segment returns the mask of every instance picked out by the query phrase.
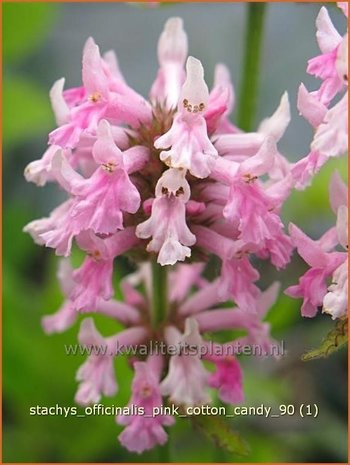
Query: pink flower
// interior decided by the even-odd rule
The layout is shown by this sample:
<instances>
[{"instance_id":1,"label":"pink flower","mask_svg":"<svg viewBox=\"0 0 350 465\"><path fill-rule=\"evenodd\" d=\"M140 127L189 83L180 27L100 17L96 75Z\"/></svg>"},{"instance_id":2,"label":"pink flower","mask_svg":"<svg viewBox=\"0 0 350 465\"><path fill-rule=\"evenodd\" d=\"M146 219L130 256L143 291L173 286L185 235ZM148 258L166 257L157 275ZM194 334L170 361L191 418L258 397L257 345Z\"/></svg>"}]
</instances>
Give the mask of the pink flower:
<instances>
[{"instance_id":1,"label":"pink flower","mask_svg":"<svg viewBox=\"0 0 350 465\"><path fill-rule=\"evenodd\" d=\"M348 76L348 33L342 38L333 25L325 7L322 7L316 20L317 32L317 40L322 54L310 60L307 68L308 72L323 80L320 90L309 93L303 84L299 87L298 100L298 108L303 117L307 119L315 130L310 153L293 166L292 172L296 188L302 189L309 185L312 178L329 158L341 156L347 151L348 143L348 98L347 94ZM332 108L328 108L333 98L345 88L347 93ZM347 10L339 2L338 6L347 14Z\"/></svg>"},{"instance_id":2,"label":"pink flower","mask_svg":"<svg viewBox=\"0 0 350 465\"><path fill-rule=\"evenodd\" d=\"M130 451L141 453L167 441L166 427L175 421L167 415L153 415L153 409L168 401L182 407L204 405L211 402L210 388L216 388L222 401L234 404L243 400L242 371L234 356L203 353L212 343L209 333L227 330L243 330L245 334L222 344L213 343L214 348L235 350L244 345L257 346L261 355L269 354L274 343L265 314L278 298L279 286L275 283L263 291L260 287L260 260L268 260L278 270L289 262L293 243L310 268L296 285L286 290L290 295L303 298L302 315L313 316L319 305L334 318L344 317L347 296L345 253L337 251L338 244L346 247L346 187L336 175L330 186L331 204L338 222L318 240L311 240L295 226L290 226L291 239L284 231L281 210L293 187L303 187L329 157L339 156L346 148L347 95L331 107L331 99L345 87L344 76L347 71L346 37L342 38L334 29L326 12L322 9L318 19L318 39L322 54L310 61L309 70L322 79L321 90L310 92L301 84L298 96L298 110L311 123L315 134L309 155L292 166L276 147L291 121L288 94L284 92L274 113L260 123L254 132L244 133L228 119L234 105L234 90L228 69L222 64L216 65L213 88L209 94L201 61L187 55L187 39L181 18L172 18L167 21L158 43L159 70L151 89L149 102L129 87L121 73L115 54L111 50L102 56L92 38L84 46L81 86L64 90L64 78L56 81L49 94L58 127L50 135L48 148L41 159L30 163L25 172L26 179L41 185L53 180L66 192L67 199L47 217L29 223L25 229L38 244L54 248L57 255L71 256L73 245L86 255L76 270L64 261L58 273L65 301L58 312L43 319L44 330L48 333L63 331L76 321L77 311L98 313L127 328L105 338L97 331L91 318L82 322L78 342L86 347L87 358L77 373L78 388L75 400L82 405L99 402L103 395L114 396L118 387L114 371L114 357L118 353L128 356L134 375L129 406L137 406L143 413L119 416L117 422L125 426L118 439ZM112 300L114 260L124 254L134 262L135 270L126 276L124 268L119 269L122 277L117 295L122 294L124 301ZM169 357L152 353L158 346L167 347ZM160 291L154 267L165 276ZM207 264L212 258L221 262L207 270ZM207 364L214 363L214 371L207 370Z\"/></svg>"},{"instance_id":3,"label":"pink flower","mask_svg":"<svg viewBox=\"0 0 350 465\"><path fill-rule=\"evenodd\" d=\"M101 297L105 300L109 300L114 293L112 283L113 261L109 260L103 260L87 257L81 267L75 271L73 277L77 285L72 293L71 297L77 310L95 310L97 299Z\"/></svg>"},{"instance_id":4,"label":"pink flower","mask_svg":"<svg viewBox=\"0 0 350 465\"><path fill-rule=\"evenodd\" d=\"M234 89L231 80L228 68L224 64L219 64L215 66L214 81L214 85L210 93L208 103L208 107L204 115L206 121L209 135L214 132L217 134L220 133L236 133L240 131L232 124L228 118L228 115L232 112L235 99Z\"/></svg>"},{"instance_id":5,"label":"pink flower","mask_svg":"<svg viewBox=\"0 0 350 465\"><path fill-rule=\"evenodd\" d=\"M92 229L95 233L104 234L110 234L119 229L123 229L123 212L135 213L138 209L140 204L140 194L129 178L128 173L140 167L147 159L147 149L134 147L122 153L114 143L109 124L105 121L101 121L98 130L98 137L93 147L92 151L95 161L100 165L91 177L86 180L73 171L60 154L56 154L54 172L60 184L75 196L75 200L69 215L71 220L82 230ZM131 162L125 159L130 158Z\"/></svg>"},{"instance_id":6,"label":"pink flower","mask_svg":"<svg viewBox=\"0 0 350 465\"><path fill-rule=\"evenodd\" d=\"M157 261L162 265L172 265L179 261L183 261L192 254L189 247L195 243L195 237L190 231L187 226L185 216L186 212L185 203L189 200L190 189L183 172L173 169L168 169L159 180L156 187L156 199L153 201L151 217L147 220L136 227L136 235L143 239L153 237L147 247L147 251L159 252Z\"/></svg>"},{"instance_id":7,"label":"pink flower","mask_svg":"<svg viewBox=\"0 0 350 465\"><path fill-rule=\"evenodd\" d=\"M34 182L38 186L45 186L46 182L54 180L54 177L51 172L52 166L52 160L57 151L61 148L57 145L50 145L43 155L41 159L33 161L27 165L24 172L25 178L28 182ZM71 151L67 150L63 153L65 153L65 157L69 157Z\"/></svg>"},{"instance_id":8,"label":"pink flower","mask_svg":"<svg viewBox=\"0 0 350 465\"><path fill-rule=\"evenodd\" d=\"M343 254L336 252L327 253L322 250L321 246L307 236L298 228L291 223L289 230L293 242L297 249L299 254L307 263L311 267L299 280L299 284L286 289L285 293L295 298L302 297L303 301L301 309L302 316L311 317L315 316L319 306L322 306L323 299L327 291L326 279L331 275L344 260Z\"/></svg>"},{"instance_id":9,"label":"pink flower","mask_svg":"<svg viewBox=\"0 0 350 465\"><path fill-rule=\"evenodd\" d=\"M75 397L75 401L81 405L86 405L99 402L101 395L112 396L117 392L117 386L114 373L113 360L112 354L108 352L108 339L104 339L96 329L92 318L84 319L80 327L79 338L79 342L87 347L95 347L96 353L89 356L86 362L78 370L76 376L76 380L80 382L78 390ZM101 355L97 352L107 352Z\"/></svg>"},{"instance_id":10,"label":"pink flower","mask_svg":"<svg viewBox=\"0 0 350 465\"><path fill-rule=\"evenodd\" d=\"M333 319L344 317L347 313L348 307L348 258L334 271L332 278L332 284L328 287L328 291L323 300L323 312L331 315ZM336 227L339 244L346 250L348 250L348 209L345 204L341 204L337 210L337 223ZM335 179L333 183L337 182Z\"/></svg>"},{"instance_id":11,"label":"pink flower","mask_svg":"<svg viewBox=\"0 0 350 465\"><path fill-rule=\"evenodd\" d=\"M328 106L329 103L338 92L343 89L344 83L347 79L347 75L344 71L344 65L339 65L339 61L345 60L345 53L344 46L340 47L342 42L342 38L334 27L329 16L326 8L322 7L316 20L317 34L317 40L322 54L309 60L307 70L308 73L320 78L324 81L317 93L318 100ZM341 75L337 72L341 70Z\"/></svg>"},{"instance_id":12,"label":"pink flower","mask_svg":"<svg viewBox=\"0 0 350 465\"><path fill-rule=\"evenodd\" d=\"M150 100L156 103L162 104L167 108L171 109L177 106L181 88L185 80L184 64L187 56L187 36L183 29L183 22L181 18L170 18L166 23L163 31L159 39L158 46L158 58L160 66L156 79L152 86L150 93Z\"/></svg>"},{"instance_id":13,"label":"pink flower","mask_svg":"<svg viewBox=\"0 0 350 465\"><path fill-rule=\"evenodd\" d=\"M209 404L211 400L206 389L209 374L200 359L198 354L191 355L188 354L184 355L174 355L170 358L168 374L161 384L161 393L165 396L169 396L170 400L179 405L193 406ZM186 344L190 346L200 346L202 343L202 339L198 331L198 325L195 319L186 319L184 335L181 335L177 329L169 326L166 330L166 340L168 344L177 345Z\"/></svg>"},{"instance_id":14,"label":"pink flower","mask_svg":"<svg viewBox=\"0 0 350 465\"><path fill-rule=\"evenodd\" d=\"M41 323L46 334L51 334L57 332L63 332L74 324L78 315L70 299L70 294L74 286L73 281L73 270L68 259L62 259L59 264L59 267L57 275L61 289L66 299L58 311L51 315L43 316Z\"/></svg>"},{"instance_id":15,"label":"pink flower","mask_svg":"<svg viewBox=\"0 0 350 465\"><path fill-rule=\"evenodd\" d=\"M82 233L77 240L80 247L89 253L79 269L75 270L73 274L74 286L71 292L70 297L74 304L76 310L95 311L98 303L99 299L109 300L114 293L112 284L113 264L114 258L136 244L137 239L129 228L106 239L102 239L96 236L91 232Z\"/></svg>"},{"instance_id":16,"label":"pink flower","mask_svg":"<svg viewBox=\"0 0 350 465\"><path fill-rule=\"evenodd\" d=\"M223 357L218 359L214 362L216 366L216 372L210 376L208 382L209 386L218 389L219 398L225 403L236 404L244 401L244 396L242 386L242 372L238 361L233 357Z\"/></svg>"},{"instance_id":17,"label":"pink flower","mask_svg":"<svg viewBox=\"0 0 350 465\"><path fill-rule=\"evenodd\" d=\"M291 252L291 245L289 239L283 232L283 225L277 213L282 200L277 196L270 197L262 184L258 181L258 177L268 172L273 165L276 148L273 138L268 136L255 156L249 157L240 164L236 171L230 175L224 165L217 164L215 173L216 177L227 178L226 182L230 184L230 188L227 202L223 210L223 215L230 224L239 231L238 238L245 244L254 251L260 251L270 255L272 263L278 267L283 267L289 260Z\"/></svg>"},{"instance_id":18,"label":"pink flower","mask_svg":"<svg viewBox=\"0 0 350 465\"><path fill-rule=\"evenodd\" d=\"M205 286L209 284L201 275L205 267L205 263L193 263L191 264L179 264L173 272L169 276L169 285L170 299L173 303L174 301L179 302L183 301L189 292L191 288L195 285L201 285Z\"/></svg>"},{"instance_id":19,"label":"pink flower","mask_svg":"<svg viewBox=\"0 0 350 465\"><path fill-rule=\"evenodd\" d=\"M254 313L256 310L256 302L260 292L258 288L254 283L260 278L259 274L255 268L251 264L246 256L224 260L221 272L221 286L219 291L222 295L222 301L232 297L236 304L245 311Z\"/></svg>"},{"instance_id":20,"label":"pink flower","mask_svg":"<svg viewBox=\"0 0 350 465\"><path fill-rule=\"evenodd\" d=\"M336 231L332 228L324 234L319 241L312 241L294 225L290 226L292 239L298 250L299 255L312 267L300 278L298 285L289 287L285 292L293 297L303 297L302 316L315 316L318 307L323 305L323 312L331 314L333 319L343 316L347 310L347 253L333 251L338 243L347 251L348 245L348 209L347 188L336 171L332 176L329 188L330 203L333 210L337 215ZM332 275L332 284L327 288L326 280Z\"/></svg>"},{"instance_id":21,"label":"pink flower","mask_svg":"<svg viewBox=\"0 0 350 465\"><path fill-rule=\"evenodd\" d=\"M75 101L75 105L69 108L67 103L64 109L64 97L58 91L51 94L53 105L58 121L62 125L51 133L49 138L50 144L55 144L65 148L74 148L78 143L83 131L92 134L96 131L99 120L106 118L111 118L116 121L123 122L135 127L150 119L151 113L150 107L144 99L129 88L120 78L119 72L114 74L108 63L101 58L98 47L90 37L84 46L82 78L84 89L78 93L82 101Z\"/></svg>"},{"instance_id":22,"label":"pink flower","mask_svg":"<svg viewBox=\"0 0 350 465\"><path fill-rule=\"evenodd\" d=\"M334 157L342 155L346 153L348 146L348 94L346 93L343 97L334 107L327 111L323 120L316 130L313 141L311 145L311 150L318 152L321 156Z\"/></svg>"},{"instance_id":23,"label":"pink flower","mask_svg":"<svg viewBox=\"0 0 350 465\"><path fill-rule=\"evenodd\" d=\"M112 396L116 394L118 388L114 373L113 359L117 344L121 345L133 345L142 341L147 333L143 327L134 327L108 338L103 338L96 329L92 318L88 318L82 321L79 333L79 343L91 350L91 354L83 365L81 365L76 374L76 380L80 383L75 398L76 402L81 405L86 405L96 403L100 400L102 395L108 396Z\"/></svg>"},{"instance_id":24,"label":"pink flower","mask_svg":"<svg viewBox=\"0 0 350 465\"><path fill-rule=\"evenodd\" d=\"M328 287L328 291L323 300L323 312L331 315L333 320L334 319L346 317L348 309L348 260L347 260L335 270L332 277L332 284Z\"/></svg>"},{"instance_id":25,"label":"pink flower","mask_svg":"<svg viewBox=\"0 0 350 465\"><path fill-rule=\"evenodd\" d=\"M164 426L171 426L174 422L174 418L167 415L160 415L154 416L154 408L162 406L162 397L160 391L159 381L162 364L162 360L154 355L145 362L135 362L133 366L135 373L132 385L132 395L129 404L143 409L143 415L119 415L117 419L118 424L127 425L123 432L119 435L119 439L122 445L132 452L141 453L152 448L157 445L163 445L167 440L167 434L164 429Z\"/></svg>"},{"instance_id":26,"label":"pink flower","mask_svg":"<svg viewBox=\"0 0 350 465\"><path fill-rule=\"evenodd\" d=\"M195 176L199 178L204 178L209 175L214 158L217 156L217 152L208 137L206 123L202 114L208 104L209 92L204 80L204 72L200 61L192 57L189 57L186 64L187 75L186 80L182 88L179 103L179 109L177 114L174 119L173 124L170 130L155 141L154 146L159 149L171 149L169 150L163 150L160 155L160 159L170 167L188 169Z\"/></svg>"}]
</instances>

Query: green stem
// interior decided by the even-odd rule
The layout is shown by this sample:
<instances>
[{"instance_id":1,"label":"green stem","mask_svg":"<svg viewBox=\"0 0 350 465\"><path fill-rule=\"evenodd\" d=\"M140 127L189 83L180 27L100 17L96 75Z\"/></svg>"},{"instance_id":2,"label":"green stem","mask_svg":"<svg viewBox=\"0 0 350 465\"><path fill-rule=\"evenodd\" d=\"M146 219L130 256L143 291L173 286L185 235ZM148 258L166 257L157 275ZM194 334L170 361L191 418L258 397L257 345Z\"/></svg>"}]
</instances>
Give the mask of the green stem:
<instances>
[{"instance_id":1,"label":"green stem","mask_svg":"<svg viewBox=\"0 0 350 465\"><path fill-rule=\"evenodd\" d=\"M168 306L167 283L167 266L162 266L155 262L152 262L152 270L153 292L153 307L152 312L153 324L156 329L164 320L167 314Z\"/></svg>"},{"instance_id":2,"label":"green stem","mask_svg":"<svg viewBox=\"0 0 350 465\"><path fill-rule=\"evenodd\" d=\"M259 76L259 70L263 38L264 21L266 8L266 3L248 3L247 7L248 14L247 18L243 69L240 86L240 90L238 108L238 126L245 131L250 131L254 122L255 112L257 103Z\"/></svg>"},{"instance_id":3,"label":"green stem","mask_svg":"<svg viewBox=\"0 0 350 465\"><path fill-rule=\"evenodd\" d=\"M153 260L152 265L153 305L152 312L153 325L156 330L165 320L167 315L168 307L167 277L167 267L160 265ZM158 446L158 463L170 463L170 433L167 442L162 446Z\"/></svg>"}]
</instances>

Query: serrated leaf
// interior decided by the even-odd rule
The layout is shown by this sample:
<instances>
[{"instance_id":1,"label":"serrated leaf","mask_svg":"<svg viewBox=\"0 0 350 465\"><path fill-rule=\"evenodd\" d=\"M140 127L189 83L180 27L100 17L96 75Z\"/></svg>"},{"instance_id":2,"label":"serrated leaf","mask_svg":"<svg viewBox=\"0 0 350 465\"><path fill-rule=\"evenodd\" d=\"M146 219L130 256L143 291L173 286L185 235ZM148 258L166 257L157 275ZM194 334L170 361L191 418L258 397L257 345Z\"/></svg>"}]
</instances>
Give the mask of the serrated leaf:
<instances>
[{"instance_id":1,"label":"serrated leaf","mask_svg":"<svg viewBox=\"0 0 350 465\"><path fill-rule=\"evenodd\" d=\"M302 361L307 361L325 357L340 349L341 347L345 346L348 340L348 319L337 320L334 328L330 331L324 339L319 347L315 349L309 351L302 356Z\"/></svg>"},{"instance_id":2,"label":"serrated leaf","mask_svg":"<svg viewBox=\"0 0 350 465\"><path fill-rule=\"evenodd\" d=\"M200 415L192 417L192 421L195 427L202 431L207 437L216 443L218 447L222 448L231 453L242 456L247 456L250 452L250 448L246 440L242 438L238 432L232 430L224 420L218 417Z\"/></svg>"}]
</instances>

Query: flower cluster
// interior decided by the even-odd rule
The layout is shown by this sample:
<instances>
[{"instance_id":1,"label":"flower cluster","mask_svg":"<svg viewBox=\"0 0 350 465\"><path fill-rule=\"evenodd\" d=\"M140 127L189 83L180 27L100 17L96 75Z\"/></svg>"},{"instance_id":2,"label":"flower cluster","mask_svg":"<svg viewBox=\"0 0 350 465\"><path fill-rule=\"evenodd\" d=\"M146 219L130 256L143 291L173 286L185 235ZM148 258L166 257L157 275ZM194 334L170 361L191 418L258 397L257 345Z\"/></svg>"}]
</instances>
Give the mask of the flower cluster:
<instances>
[{"instance_id":1,"label":"flower cluster","mask_svg":"<svg viewBox=\"0 0 350 465\"><path fill-rule=\"evenodd\" d=\"M310 94L301 86L298 109L317 127L310 155L293 166L279 151L277 145L290 120L288 94L284 94L274 114L262 121L255 132L245 133L229 121L235 98L229 72L223 64L216 65L213 89L209 93L201 62L188 54L187 38L180 18L172 18L167 21L158 43L159 69L147 100L129 87L121 73L114 52L101 53L92 38L88 39L83 50L82 86L64 91L64 78L57 81L51 89L50 96L58 127L49 134L49 146L42 158L29 164L25 171L26 179L41 186L54 181L67 193L67 199L46 218L33 221L24 228L37 243L54 249L62 259L58 275L66 301L58 312L42 319L46 333L61 332L74 324L80 312L98 312L122 323L126 329L106 339L99 333L90 317L82 321L78 341L85 346L105 346L108 350L101 354L92 353L77 372L78 389L75 401L82 405L98 402L102 396L114 396L118 389L113 364L116 343L130 347L161 340L168 345L206 346L210 334L225 329L243 329L246 335L223 345L258 344L267 351L273 342L264 318L280 292L278 282L263 291L258 287L259 274L254 265L257 259L269 261L276 269L284 268L290 260L294 244L313 268L297 287L288 291L295 296L304 296L303 314L310 316L321 300L309 295L309 285L324 280L333 273L337 281L324 298L325 309L335 317L342 315L344 294L344 253L330 251L336 244L335 228L323 239L314 243L292 225L290 238L286 233L280 215L281 209L295 185L303 187L327 157L338 155L344 148L345 97L332 108L328 109L332 97L344 88L346 42L332 30L327 14L321 9L318 34L323 54L310 62L309 71L322 77L324 83L318 92ZM203 355L178 353L169 357L151 353L132 358L134 374L130 404L142 407L147 415L119 416L117 422L126 426L119 438L124 447L140 453L168 440L164 427L173 424L173 418L166 415L151 416L152 408L162 405L163 397L182 407L211 403L210 389L216 389L222 402L235 403L243 400L242 375L237 357L210 353ZM152 284L151 263L167 268L167 312L161 324L155 324L154 303L157 299ZM112 283L114 260L125 253L137 263L137 271L122 280L123 302L114 299ZM336 178L333 184L332 204L338 216L338 241L344 245L344 215L343 186ZM219 258L220 270L213 282L202 276L211 255ZM72 269L69 259L73 246L86 252L85 258L79 269ZM327 149L334 137L338 142L331 152Z\"/></svg>"},{"instance_id":2,"label":"flower cluster","mask_svg":"<svg viewBox=\"0 0 350 465\"><path fill-rule=\"evenodd\" d=\"M290 224L289 231L299 254L311 268L300 278L298 285L289 287L286 292L290 297L303 297L303 304L301 308L302 315L308 317L315 317L319 307L323 307L323 312L331 314L333 319L343 317L347 315L348 289L348 265L347 260L348 238L348 210L347 187L336 172L330 183L330 200L332 209L337 216L336 226L328 230L317 242L305 235L297 226ZM338 244L346 251L339 251L335 249ZM327 280L332 276L332 282L327 289Z\"/></svg>"},{"instance_id":3,"label":"flower cluster","mask_svg":"<svg viewBox=\"0 0 350 465\"><path fill-rule=\"evenodd\" d=\"M322 84L318 90L309 93L302 83L299 88L297 105L300 113L310 124L314 130L314 136L310 148L310 153L293 167L292 171L296 181L296 188L303 189L329 158L344 155L348 148L348 32L342 37L335 28L325 7L322 7L316 19L316 25L317 31L316 35L321 54L309 60L307 68L308 73L322 80ZM339 2L338 5L342 10L345 16L348 17L348 2ZM332 103L337 94L343 94L336 104Z\"/></svg>"},{"instance_id":4,"label":"flower cluster","mask_svg":"<svg viewBox=\"0 0 350 465\"><path fill-rule=\"evenodd\" d=\"M337 31L331 21L326 8L322 7L316 20L317 40L322 54L309 60L307 70L311 74L321 79L322 83L318 90L309 93L302 83L299 89L298 98L298 108L303 117L314 127L314 133L310 153L294 165L292 172L296 182L295 187L302 190L314 175L329 158L344 155L348 149L348 32L342 37ZM330 201L332 209L337 217L336 226L327 231L317 242L308 237L296 226L291 224L289 229L292 240L300 255L311 268L300 279L298 285L289 287L285 292L290 296L303 298L301 312L303 316L314 317L320 307L334 319L347 316L348 288L348 268L347 253L336 250L337 245L347 251L348 247L348 210L347 187L342 181L338 173L334 173L330 183ZM348 2L337 3L347 17L348 13ZM338 102L331 106L333 100L339 93L343 93ZM331 282L327 287L327 281L331 277Z\"/></svg>"}]
</instances>

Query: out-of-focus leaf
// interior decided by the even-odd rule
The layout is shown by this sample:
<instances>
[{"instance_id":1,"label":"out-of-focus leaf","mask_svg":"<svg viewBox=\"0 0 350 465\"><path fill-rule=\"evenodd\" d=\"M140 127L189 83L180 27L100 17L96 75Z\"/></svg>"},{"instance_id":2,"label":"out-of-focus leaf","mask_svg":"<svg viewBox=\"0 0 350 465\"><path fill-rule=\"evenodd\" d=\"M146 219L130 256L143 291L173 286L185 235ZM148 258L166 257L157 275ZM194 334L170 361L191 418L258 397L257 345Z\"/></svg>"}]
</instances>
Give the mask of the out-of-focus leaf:
<instances>
[{"instance_id":1,"label":"out-of-focus leaf","mask_svg":"<svg viewBox=\"0 0 350 465\"><path fill-rule=\"evenodd\" d=\"M43 134L53 127L54 123L48 96L46 92L37 85L23 78L15 77L3 79L3 133L4 143L18 143L23 141L36 134Z\"/></svg>"},{"instance_id":2,"label":"out-of-focus leaf","mask_svg":"<svg viewBox=\"0 0 350 465\"><path fill-rule=\"evenodd\" d=\"M55 4L43 3L13 3L5 2L3 5L3 54L5 62L18 60L26 56L40 44L44 43L45 36L49 32L56 14L57 7Z\"/></svg>"},{"instance_id":3,"label":"out-of-focus leaf","mask_svg":"<svg viewBox=\"0 0 350 465\"><path fill-rule=\"evenodd\" d=\"M327 163L313 179L311 186L302 191L293 190L286 202L283 211L286 213L288 221L301 225L304 220L308 223L314 219L319 220L320 215L327 215L332 216L329 200L329 183L332 173L336 170L338 170L343 180L347 181L348 162L347 157L330 159Z\"/></svg>"},{"instance_id":4,"label":"out-of-focus leaf","mask_svg":"<svg viewBox=\"0 0 350 465\"><path fill-rule=\"evenodd\" d=\"M240 434L232 430L227 423L218 417L210 416L204 416L200 415L192 417L192 421L195 427L198 427L207 437L215 442L219 447L224 449L231 453L241 456L245 456L249 454L250 448L246 440L242 438Z\"/></svg>"},{"instance_id":5,"label":"out-of-focus leaf","mask_svg":"<svg viewBox=\"0 0 350 465\"><path fill-rule=\"evenodd\" d=\"M327 335L319 347L308 352L303 355L302 358L303 361L307 361L320 358L325 357L340 349L341 347L345 346L348 340L348 318L343 320L338 320L335 325L335 326Z\"/></svg>"}]
</instances>

